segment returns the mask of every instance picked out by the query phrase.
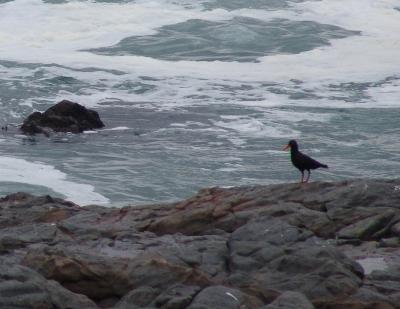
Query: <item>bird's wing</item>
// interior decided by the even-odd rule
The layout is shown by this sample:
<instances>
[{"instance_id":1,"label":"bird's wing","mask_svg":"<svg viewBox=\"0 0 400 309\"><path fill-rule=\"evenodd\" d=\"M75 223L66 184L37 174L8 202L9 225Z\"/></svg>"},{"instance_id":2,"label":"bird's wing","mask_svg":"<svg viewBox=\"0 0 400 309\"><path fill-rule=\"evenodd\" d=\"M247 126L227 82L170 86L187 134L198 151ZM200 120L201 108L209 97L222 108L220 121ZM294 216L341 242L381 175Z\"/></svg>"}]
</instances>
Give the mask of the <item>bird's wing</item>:
<instances>
[{"instance_id":1,"label":"bird's wing","mask_svg":"<svg viewBox=\"0 0 400 309\"><path fill-rule=\"evenodd\" d=\"M312 169L320 167L325 166L325 165L312 158L305 154L299 152L299 159L302 163L305 169Z\"/></svg>"}]
</instances>

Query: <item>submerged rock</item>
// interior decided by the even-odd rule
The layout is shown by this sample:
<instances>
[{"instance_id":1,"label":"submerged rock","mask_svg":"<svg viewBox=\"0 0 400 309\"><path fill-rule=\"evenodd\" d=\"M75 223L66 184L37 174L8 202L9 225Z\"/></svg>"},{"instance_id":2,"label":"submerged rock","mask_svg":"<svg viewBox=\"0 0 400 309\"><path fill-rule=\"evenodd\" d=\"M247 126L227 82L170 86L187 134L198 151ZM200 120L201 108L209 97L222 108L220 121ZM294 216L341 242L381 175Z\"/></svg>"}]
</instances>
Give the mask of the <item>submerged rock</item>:
<instances>
[{"instance_id":1,"label":"submerged rock","mask_svg":"<svg viewBox=\"0 0 400 309\"><path fill-rule=\"evenodd\" d=\"M47 135L52 131L57 132L63 132L80 133L86 130L90 130L105 127L97 112L86 108L80 104L71 102L67 100L63 100L47 110L43 113L35 112L26 118L21 127L22 132L30 135L40 133Z\"/></svg>"},{"instance_id":2,"label":"submerged rock","mask_svg":"<svg viewBox=\"0 0 400 309\"><path fill-rule=\"evenodd\" d=\"M398 308L400 297L400 247L399 242L392 241L390 246L382 246L382 242L398 238L400 217L400 194L396 189L400 181L380 180L355 180L333 183L286 184L266 186L252 186L226 189L216 188L202 190L196 196L181 202L163 205L133 206L119 208L95 206L82 207L48 196L40 197L19 193L0 199L0 308L67 308L100 308L136 309L141 308L245 308L249 309L268 308ZM382 267L364 271L357 261L370 258L382 260Z\"/></svg>"}]
</instances>

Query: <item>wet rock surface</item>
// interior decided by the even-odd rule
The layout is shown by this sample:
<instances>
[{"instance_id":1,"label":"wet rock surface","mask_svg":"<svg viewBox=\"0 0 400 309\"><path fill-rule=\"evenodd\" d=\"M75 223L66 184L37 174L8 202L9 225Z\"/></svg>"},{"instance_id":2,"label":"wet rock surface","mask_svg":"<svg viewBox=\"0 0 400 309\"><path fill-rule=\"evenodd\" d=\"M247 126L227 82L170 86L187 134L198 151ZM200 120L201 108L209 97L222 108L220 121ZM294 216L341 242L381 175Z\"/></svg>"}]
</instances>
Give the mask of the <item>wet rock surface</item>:
<instances>
[{"instance_id":1,"label":"wet rock surface","mask_svg":"<svg viewBox=\"0 0 400 309\"><path fill-rule=\"evenodd\" d=\"M119 208L94 206L80 207L70 202L48 196L36 197L21 192L0 199L0 308L194 308L400 308L400 250L399 245L400 203L399 180L354 180L333 183L288 184L231 188L213 188L201 190L196 196L180 202L160 205L130 206Z\"/></svg>"},{"instance_id":2,"label":"wet rock surface","mask_svg":"<svg viewBox=\"0 0 400 309\"><path fill-rule=\"evenodd\" d=\"M35 112L27 117L20 128L23 133L30 135L41 133L47 135L48 135L52 132L63 132L80 133L86 130L90 130L104 127L104 125L96 111L88 109L81 105L67 100L63 100L45 111L45 113Z\"/></svg>"}]
</instances>

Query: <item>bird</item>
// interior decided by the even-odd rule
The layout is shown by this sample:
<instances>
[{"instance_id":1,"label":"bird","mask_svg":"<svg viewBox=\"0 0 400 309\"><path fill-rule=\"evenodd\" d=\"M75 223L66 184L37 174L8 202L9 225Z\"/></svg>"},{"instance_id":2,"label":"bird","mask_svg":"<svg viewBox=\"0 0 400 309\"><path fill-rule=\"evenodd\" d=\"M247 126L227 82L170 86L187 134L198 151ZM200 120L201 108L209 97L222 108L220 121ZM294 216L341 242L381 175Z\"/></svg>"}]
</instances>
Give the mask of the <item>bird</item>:
<instances>
[{"instance_id":1,"label":"bird","mask_svg":"<svg viewBox=\"0 0 400 309\"><path fill-rule=\"evenodd\" d=\"M299 149L298 144L296 140L290 140L283 150L288 150L290 147L291 159L292 163L296 168L300 170L301 174L301 183L306 183L309 181L311 173L310 170L316 169L321 167L324 168L328 168L328 165L324 164L321 163L306 155L299 151ZM305 181L304 178L304 170L308 171L308 175Z\"/></svg>"}]
</instances>

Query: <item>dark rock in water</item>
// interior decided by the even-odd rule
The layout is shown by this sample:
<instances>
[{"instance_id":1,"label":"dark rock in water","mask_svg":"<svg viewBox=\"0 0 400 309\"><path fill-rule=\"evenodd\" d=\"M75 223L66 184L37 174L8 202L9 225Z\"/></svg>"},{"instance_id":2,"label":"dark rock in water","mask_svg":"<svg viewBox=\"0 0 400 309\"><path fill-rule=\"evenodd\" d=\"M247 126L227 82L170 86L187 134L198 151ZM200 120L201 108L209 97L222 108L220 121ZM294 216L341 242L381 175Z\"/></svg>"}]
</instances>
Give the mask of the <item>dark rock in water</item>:
<instances>
[{"instance_id":1,"label":"dark rock in water","mask_svg":"<svg viewBox=\"0 0 400 309\"><path fill-rule=\"evenodd\" d=\"M46 135L49 135L51 131L58 132L65 132L80 133L86 130L90 130L105 127L97 112L86 108L82 105L65 100L63 100L47 110L43 113L35 112L26 119L20 129L26 134L33 134L42 133Z\"/></svg>"},{"instance_id":2,"label":"dark rock in water","mask_svg":"<svg viewBox=\"0 0 400 309\"><path fill-rule=\"evenodd\" d=\"M210 308L261 309L318 308L399 308L400 294L400 245L398 241L400 216L400 197L397 180L354 180L333 183L285 184L265 186L252 186L226 189L218 188L204 189L195 196L184 201L165 205L131 206L120 208L94 206L83 207L49 196L37 197L19 192L0 199L0 308L112 308L123 309L156 308L203 309Z\"/></svg>"}]
</instances>

